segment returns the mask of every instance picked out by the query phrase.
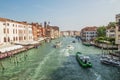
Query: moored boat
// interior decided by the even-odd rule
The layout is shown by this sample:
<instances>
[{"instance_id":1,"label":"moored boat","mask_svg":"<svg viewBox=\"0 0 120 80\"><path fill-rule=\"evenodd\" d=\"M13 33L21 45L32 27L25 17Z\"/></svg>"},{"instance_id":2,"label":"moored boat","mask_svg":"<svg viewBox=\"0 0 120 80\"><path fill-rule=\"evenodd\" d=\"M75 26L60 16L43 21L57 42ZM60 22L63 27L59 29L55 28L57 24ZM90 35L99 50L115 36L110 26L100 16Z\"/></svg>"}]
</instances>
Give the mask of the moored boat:
<instances>
[{"instance_id":1,"label":"moored boat","mask_svg":"<svg viewBox=\"0 0 120 80\"><path fill-rule=\"evenodd\" d=\"M77 52L76 54L76 58L78 62L81 66L85 68L92 67L92 65L89 59L89 56L85 56L81 54L83 53L79 52Z\"/></svg>"},{"instance_id":2,"label":"moored boat","mask_svg":"<svg viewBox=\"0 0 120 80\"><path fill-rule=\"evenodd\" d=\"M91 44L87 42L83 42L82 44L86 46L91 46Z\"/></svg>"},{"instance_id":3,"label":"moored boat","mask_svg":"<svg viewBox=\"0 0 120 80\"><path fill-rule=\"evenodd\" d=\"M115 66L120 66L120 61L115 59L110 58L112 57L106 56L102 56L100 59L101 63L110 65Z\"/></svg>"}]
</instances>

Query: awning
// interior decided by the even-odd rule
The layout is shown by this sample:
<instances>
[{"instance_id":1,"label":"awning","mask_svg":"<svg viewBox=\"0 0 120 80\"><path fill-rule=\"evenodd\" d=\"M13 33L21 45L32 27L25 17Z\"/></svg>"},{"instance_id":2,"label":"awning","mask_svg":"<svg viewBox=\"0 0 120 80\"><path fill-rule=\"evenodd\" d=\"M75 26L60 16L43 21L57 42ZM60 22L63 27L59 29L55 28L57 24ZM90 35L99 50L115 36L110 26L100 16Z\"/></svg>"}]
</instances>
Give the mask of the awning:
<instances>
[{"instance_id":1,"label":"awning","mask_svg":"<svg viewBox=\"0 0 120 80\"><path fill-rule=\"evenodd\" d=\"M46 39L44 38L39 38L38 41L42 41Z\"/></svg>"},{"instance_id":2,"label":"awning","mask_svg":"<svg viewBox=\"0 0 120 80\"><path fill-rule=\"evenodd\" d=\"M27 41L23 42L18 42L14 44L25 45L29 45L38 44L40 42L36 41Z\"/></svg>"},{"instance_id":3,"label":"awning","mask_svg":"<svg viewBox=\"0 0 120 80\"><path fill-rule=\"evenodd\" d=\"M7 51L11 51L16 49L23 48L23 46L19 45L14 45L7 47L7 46L3 48L0 49L0 53L1 51L2 53Z\"/></svg>"}]
</instances>

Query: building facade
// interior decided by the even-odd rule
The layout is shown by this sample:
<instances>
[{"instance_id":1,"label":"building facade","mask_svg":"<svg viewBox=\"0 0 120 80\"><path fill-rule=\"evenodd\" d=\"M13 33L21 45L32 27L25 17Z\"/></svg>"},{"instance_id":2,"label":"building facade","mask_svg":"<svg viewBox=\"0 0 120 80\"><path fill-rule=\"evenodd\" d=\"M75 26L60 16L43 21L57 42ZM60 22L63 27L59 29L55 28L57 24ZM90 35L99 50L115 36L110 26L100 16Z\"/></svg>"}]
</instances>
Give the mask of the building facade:
<instances>
[{"instance_id":1,"label":"building facade","mask_svg":"<svg viewBox=\"0 0 120 80\"><path fill-rule=\"evenodd\" d=\"M97 27L95 26L91 27L86 27L82 29L80 35L82 40L85 41L93 41L97 36Z\"/></svg>"},{"instance_id":2,"label":"building facade","mask_svg":"<svg viewBox=\"0 0 120 80\"><path fill-rule=\"evenodd\" d=\"M51 28L51 36L50 34L51 39L56 39L56 38L60 37L59 27L55 26L50 26Z\"/></svg>"},{"instance_id":3,"label":"building facade","mask_svg":"<svg viewBox=\"0 0 120 80\"><path fill-rule=\"evenodd\" d=\"M61 36L80 36L80 31L61 31L60 34L61 32Z\"/></svg>"},{"instance_id":4,"label":"building facade","mask_svg":"<svg viewBox=\"0 0 120 80\"><path fill-rule=\"evenodd\" d=\"M51 23L44 22L45 34L45 35L47 38L54 39L60 37L60 33L59 28L58 26L54 26L48 25Z\"/></svg>"},{"instance_id":5,"label":"building facade","mask_svg":"<svg viewBox=\"0 0 120 80\"><path fill-rule=\"evenodd\" d=\"M38 39L42 37L42 31L43 33L42 29L42 25L41 25L37 23L32 23L32 25L31 23L32 27L33 39L37 41L38 40L40 40Z\"/></svg>"},{"instance_id":6,"label":"building facade","mask_svg":"<svg viewBox=\"0 0 120 80\"><path fill-rule=\"evenodd\" d=\"M120 52L120 14L117 14L116 17L116 24L117 22L116 29L116 34L115 39L115 43L118 44L118 49Z\"/></svg>"},{"instance_id":7,"label":"building facade","mask_svg":"<svg viewBox=\"0 0 120 80\"><path fill-rule=\"evenodd\" d=\"M69 34L67 31L62 31L61 30L60 35L65 37L70 35Z\"/></svg>"},{"instance_id":8,"label":"building facade","mask_svg":"<svg viewBox=\"0 0 120 80\"><path fill-rule=\"evenodd\" d=\"M107 28L106 31L106 37L115 38L115 28L111 27L112 28Z\"/></svg>"},{"instance_id":9,"label":"building facade","mask_svg":"<svg viewBox=\"0 0 120 80\"><path fill-rule=\"evenodd\" d=\"M80 31L73 31L75 36L80 36Z\"/></svg>"},{"instance_id":10,"label":"building facade","mask_svg":"<svg viewBox=\"0 0 120 80\"><path fill-rule=\"evenodd\" d=\"M0 18L0 44L11 43L13 43L25 41L33 41L32 26L29 24L25 22L20 22L8 19L4 18Z\"/></svg>"}]
</instances>

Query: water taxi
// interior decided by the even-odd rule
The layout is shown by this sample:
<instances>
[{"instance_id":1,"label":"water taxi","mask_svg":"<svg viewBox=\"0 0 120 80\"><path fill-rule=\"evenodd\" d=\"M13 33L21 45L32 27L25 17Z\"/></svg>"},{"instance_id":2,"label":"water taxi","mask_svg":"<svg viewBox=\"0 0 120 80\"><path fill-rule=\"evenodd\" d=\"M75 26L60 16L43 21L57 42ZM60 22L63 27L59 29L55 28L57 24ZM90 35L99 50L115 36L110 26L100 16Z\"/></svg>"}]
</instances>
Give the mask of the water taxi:
<instances>
[{"instance_id":1,"label":"water taxi","mask_svg":"<svg viewBox=\"0 0 120 80\"><path fill-rule=\"evenodd\" d=\"M56 48L60 47L62 43L59 41L60 42L56 42L54 46Z\"/></svg>"},{"instance_id":2,"label":"water taxi","mask_svg":"<svg viewBox=\"0 0 120 80\"><path fill-rule=\"evenodd\" d=\"M89 56L85 56L81 54L83 53L79 52L77 52L76 54L76 58L78 62L81 66L85 68L92 67L92 65L89 59Z\"/></svg>"}]
</instances>

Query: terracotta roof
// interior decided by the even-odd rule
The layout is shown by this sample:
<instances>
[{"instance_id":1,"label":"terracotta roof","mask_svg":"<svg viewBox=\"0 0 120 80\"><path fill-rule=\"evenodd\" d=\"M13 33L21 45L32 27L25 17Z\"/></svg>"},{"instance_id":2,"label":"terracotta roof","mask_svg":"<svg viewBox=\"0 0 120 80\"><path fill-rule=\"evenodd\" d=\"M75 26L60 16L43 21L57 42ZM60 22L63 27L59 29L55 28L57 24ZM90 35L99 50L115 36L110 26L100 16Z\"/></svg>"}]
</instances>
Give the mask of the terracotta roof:
<instances>
[{"instance_id":1,"label":"terracotta roof","mask_svg":"<svg viewBox=\"0 0 120 80\"><path fill-rule=\"evenodd\" d=\"M0 21L10 21L10 19L2 18L0 16Z\"/></svg>"},{"instance_id":2,"label":"terracotta roof","mask_svg":"<svg viewBox=\"0 0 120 80\"><path fill-rule=\"evenodd\" d=\"M13 22L25 25L27 25L30 24L25 21L21 22L9 19L5 18L1 18L0 16L0 21L6 22L5 21Z\"/></svg>"},{"instance_id":3,"label":"terracotta roof","mask_svg":"<svg viewBox=\"0 0 120 80\"><path fill-rule=\"evenodd\" d=\"M86 27L81 30L83 31L96 31L97 29L97 27L95 26L91 27Z\"/></svg>"}]
</instances>

